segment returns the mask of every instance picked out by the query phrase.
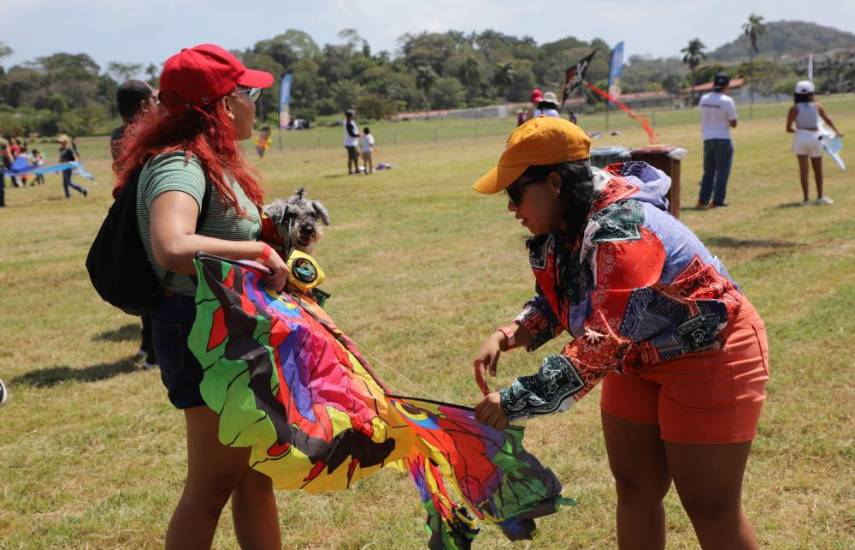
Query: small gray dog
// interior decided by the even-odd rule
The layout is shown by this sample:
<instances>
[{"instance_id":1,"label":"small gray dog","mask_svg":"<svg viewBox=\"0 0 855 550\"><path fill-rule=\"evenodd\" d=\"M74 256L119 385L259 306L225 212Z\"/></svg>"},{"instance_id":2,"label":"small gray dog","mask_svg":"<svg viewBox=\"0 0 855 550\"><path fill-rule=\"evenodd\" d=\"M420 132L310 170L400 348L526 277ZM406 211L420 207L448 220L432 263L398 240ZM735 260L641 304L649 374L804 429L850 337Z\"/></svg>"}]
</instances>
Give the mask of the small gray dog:
<instances>
[{"instance_id":1,"label":"small gray dog","mask_svg":"<svg viewBox=\"0 0 855 550\"><path fill-rule=\"evenodd\" d=\"M306 198L304 188L299 188L287 199L278 199L263 208L261 239L275 247L286 260L290 250L295 248L311 255L315 244L319 241L323 234L322 225L330 225L329 211L318 201Z\"/></svg>"}]
</instances>

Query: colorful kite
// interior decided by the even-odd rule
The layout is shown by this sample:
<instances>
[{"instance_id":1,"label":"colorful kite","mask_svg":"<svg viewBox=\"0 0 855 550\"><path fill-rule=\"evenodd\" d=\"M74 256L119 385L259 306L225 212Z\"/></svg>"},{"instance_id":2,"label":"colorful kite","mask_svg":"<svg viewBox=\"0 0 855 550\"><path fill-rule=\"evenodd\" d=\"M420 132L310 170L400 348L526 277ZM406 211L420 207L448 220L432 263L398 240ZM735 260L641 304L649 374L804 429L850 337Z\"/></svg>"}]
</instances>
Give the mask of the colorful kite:
<instances>
[{"instance_id":1,"label":"colorful kite","mask_svg":"<svg viewBox=\"0 0 855 550\"><path fill-rule=\"evenodd\" d=\"M601 89L589 82L585 80L586 74L592 59L597 52L596 48L588 55L568 68L565 75L565 79L562 89L562 100L561 105L563 108L564 103L576 89L583 85L588 89L615 105L643 127L648 137L650 145L658 144L658 137L645 116L636 113L610 93ZM621 41L620 56L622 65L623 46ZM610 73L610 82L613 76Z\"/></svg>"},{"instance_id":2,"label":"colorful kite","mask_svg":"<svg viewBox=\"0 0 855 550\"><path fill-rule=\"evenodd\" d=\"M575 90L584 82L587 71L594 56L597 52L596 48L588 55L569 67L565 73L565 80L562 86L562 93L561 108Z\"/></svg>"},{"instance_id":3,"label":"colorful kite","mask_svg":"<svg viewBox=\"0 0 855 550\"><path fill-rule=\"evenodd\" d=\"M634 112L622 102L607 92L588 82L584 82L585 86L590 90L615 105L624 112L631 118L640 124L648 136L648 140L651 145L655 145L659 143L658 136L650 125L648 119L643 115Z\"/></svg>"},{"instance_id":4,"label":"colorful kite","mask_svg":"<svg viewBox=\"0 0 855 550\"><path fill-rule=\"evenodd\" d=\"M40 175L59 172L70 169L72 169L81 176L87 179L94 180L95 178L81 163L76 161L64 162L52 165L41 166L30 164L26 157L18 157L7 170L2 170L3 173L10 176L31 175Z\"/></svg>"},{"instance_id":5,"label":"colorful kite","mask_svg":"<svg viewBox=\"0 0 855 550\"><path fill-rule=\"evenodd\" d=\"M512 426L500 432L477 422L471 408L391 394L352 343L308 294L278 294L265 288L259 271L244 263L202 255L196 261L198 280L196 320L187 343L206 371L199 389L208 406L220 415L219 438L224 445L251 448L250 466L272 478L275 488L316 492L347 489L359 479L390 465L410 473L428 515L429 548L468 548L478 531L478 520L497 524L511 540L532 538L535 518L555 512L560 505L574 502L562 497L559 480L522 447L523 428Z\"/></svg>"}]
</instances>

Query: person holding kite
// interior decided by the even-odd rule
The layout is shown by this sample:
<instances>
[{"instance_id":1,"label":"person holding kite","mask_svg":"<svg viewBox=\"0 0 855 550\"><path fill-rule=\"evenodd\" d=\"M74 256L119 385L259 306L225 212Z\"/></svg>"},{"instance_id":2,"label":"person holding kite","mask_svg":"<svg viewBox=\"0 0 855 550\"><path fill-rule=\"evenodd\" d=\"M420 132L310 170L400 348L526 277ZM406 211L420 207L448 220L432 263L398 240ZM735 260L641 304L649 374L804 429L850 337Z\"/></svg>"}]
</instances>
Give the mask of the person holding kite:
<instances>
[{"instance_id":1,"label":"person holding kite","mask_svg":"<svg viewBox=\"0 0 855 550\"><path fill-rule=\"evenodd\" d=\"M809 194L809 172L808 157L813 168L817 193L816 205L831 205L835 201L824 195L823 184L822 155L823 148L822 143L823 133L820 128L821 124L820 118L833 130L837 137L844 136L838 130L821 105L814 100L814 84L807 80L796 83L794 94L794 104L790 109L787 116L786 129L787 133L795 133L792 148L797 157L799 165L800 181L803 193L802 207L810 205Z\"/></svg>"},{"instance_id":2,"label":"person holding kite","mask_svg":"<svg viewBox=\"0 0 855 550\"><path fill-rule=\"evenodd\" d=\"M65 134L59 136L58 140L59 146L59 163L76 162L80 159L71 144L71 139ZM74 189L85 197L88 195L88 190L84 187L72 181L73 168L67 168L62 171L63 192L67 200L71 197L69 188Z\"/></svg>"},{"instance_id":3,"label":"person holding kite","mask_svg":"<svg viewBox=\"0 0 855 550\"><path fill-rule=\"evenodd\" d=\"M263 89L273 85L271 73L247 69L235 56L216 45L204 44L181 51L167 60L160 76L159 109L148 109L126 129L120 154L114 165L120 187L139 171L137 194L137 225L152 268L163 283L162 296L152 314L154 346L161 369L161 377L173 406L184 411L187 437L188 470L183 491L166 533L166 549L209 548L224 504L231 498L235 530L242 548L281 548L279 522L270 478L248 467L249 449L225 447L218 440L218 415L206 406L198 390L204 371L186 344L195 316L195 256L200 250L235 260L255 260L269 268L268 284L280 291L288 278L288 267L270 245L257 241L261 225L259 209L263 202L262 186L245 159L238 141L251 138L256 103Z\"/></svg>"},{"instance_id":4,"label":"person holding kite","mask_svg":"<svg viewBox=\"0 0 855 550\"><path fill-rule=\"evenodd\" d=\"M582 130L564 119L537 117L513 131L496 166L474 184L474 190L488 195L506 191L509 211L532 235L526 243L537 290L513 322L489 335L474 360L475 378L485 396L476 408L476 418L497 428L511 421L567 410L602 380L601 413L606 446L617 489L617 537L620 548L665 548L664 498L673 481L703 548L757 548L756 534L741 509L741 483L756 430L769 376L764 322L722 264L688 228L668 213L666 196L671 180L661 171L643 162L616 163L603 170L589 167L590 139ZM565 331L573 338L558 354L545 357L537 373L516 378L510 386L492 392L487 386L486 373L496 374L500 353L522 347L531 352Z\"/></svg>"}]
</instances>

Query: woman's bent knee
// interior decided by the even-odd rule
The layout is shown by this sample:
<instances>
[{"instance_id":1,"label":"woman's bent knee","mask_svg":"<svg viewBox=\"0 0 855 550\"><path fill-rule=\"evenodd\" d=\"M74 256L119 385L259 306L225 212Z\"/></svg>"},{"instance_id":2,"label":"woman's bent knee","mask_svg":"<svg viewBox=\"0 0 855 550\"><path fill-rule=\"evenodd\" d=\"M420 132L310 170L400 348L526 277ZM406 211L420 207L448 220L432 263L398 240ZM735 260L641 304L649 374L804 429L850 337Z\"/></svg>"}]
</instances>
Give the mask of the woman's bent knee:
<instances>
[{"instance_id":1,"label":"woman's bent knee","mask_svg":"<svg viewBox=\"0 0 855 550\"><path fill-rule=\"evenodd\" d=\"M650 478L645 476L627 475L612 470L616 489L618 496L621 500L629 500L662 501L670 489L671 479L667 476Z\"/></svg>"}]
</instances>

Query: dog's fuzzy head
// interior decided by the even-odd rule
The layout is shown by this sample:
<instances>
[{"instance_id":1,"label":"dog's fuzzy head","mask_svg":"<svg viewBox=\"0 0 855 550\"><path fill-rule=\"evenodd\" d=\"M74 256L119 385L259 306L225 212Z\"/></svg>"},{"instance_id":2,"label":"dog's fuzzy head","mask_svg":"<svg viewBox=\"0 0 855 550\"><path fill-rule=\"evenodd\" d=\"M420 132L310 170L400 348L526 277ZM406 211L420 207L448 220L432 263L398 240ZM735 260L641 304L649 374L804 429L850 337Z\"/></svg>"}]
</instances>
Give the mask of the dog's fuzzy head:
<instances>
[{"instance_id":1,"label":"dog's fuzzy head","mask_svg":"<svg viewBox=\"0 0 855 550\"><path fill-rule=\"evenodd\" d=\"M278 199L264 207L264 211L276 227L277 231L283 242L309 254L313 246L322 236L322 226L330 224L329 214L326 208L318 201L306 198L304 188L298 188L289 199Z\"/></svg>"}]
</instances>

